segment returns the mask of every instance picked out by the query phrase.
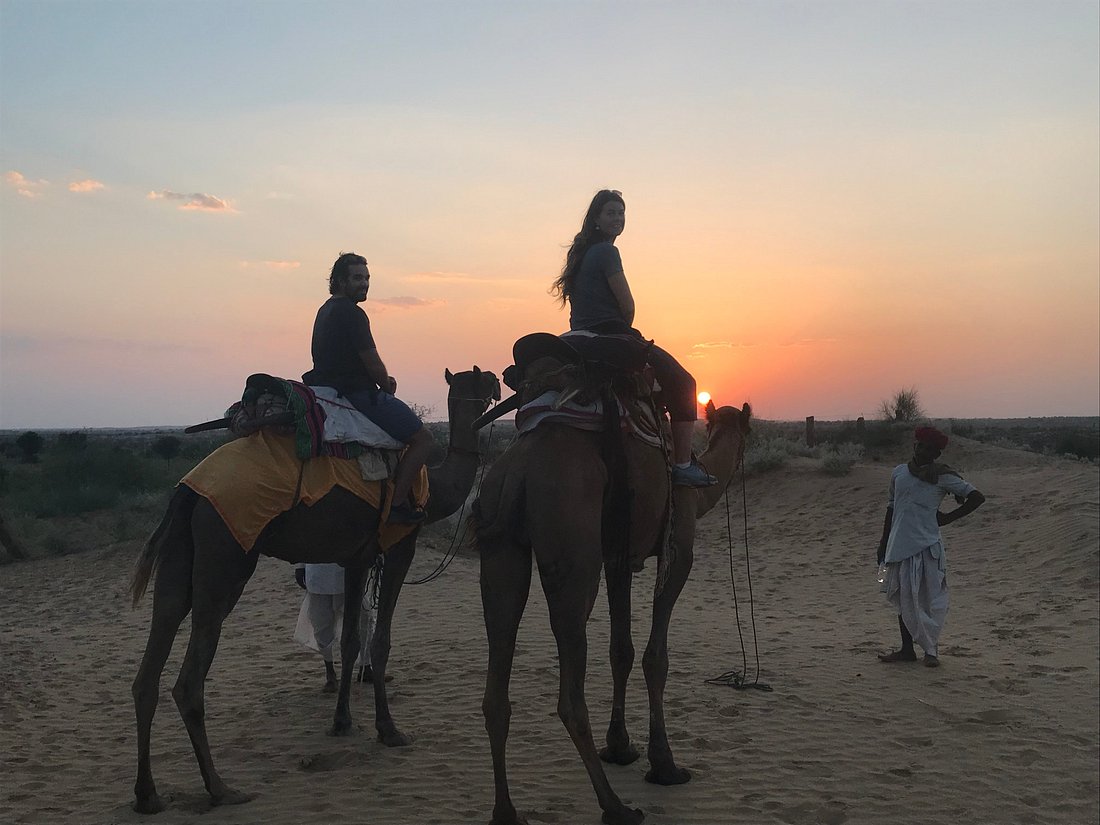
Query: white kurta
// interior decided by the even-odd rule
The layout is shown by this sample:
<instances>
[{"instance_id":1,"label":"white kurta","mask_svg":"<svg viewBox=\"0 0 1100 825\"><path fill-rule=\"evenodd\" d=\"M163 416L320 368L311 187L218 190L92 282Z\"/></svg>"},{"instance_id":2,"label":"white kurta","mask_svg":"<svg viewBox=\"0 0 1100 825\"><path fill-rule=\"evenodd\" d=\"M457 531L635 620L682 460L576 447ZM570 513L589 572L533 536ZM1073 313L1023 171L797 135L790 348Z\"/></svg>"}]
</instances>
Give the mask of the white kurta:
<instances>
[{"instance_id":1,"label":"white kurta","mask_svg":"<svg viewBox=\"0 0 1100 825\"><path fill-rule=\"evenodd\" d=\"M936 516L943 498L950 494L965 497L975 490L974 486L954 474L942 474L934 485L918 479L909 472L906 464L894 468L890 488L890 506L893 510L885 560L887 567L885 590L887 599L898 612L914 640L927 654L938 656L938 643L948 611L949 595L946 571L946 553Z\"/></svg>"}]
</instances>

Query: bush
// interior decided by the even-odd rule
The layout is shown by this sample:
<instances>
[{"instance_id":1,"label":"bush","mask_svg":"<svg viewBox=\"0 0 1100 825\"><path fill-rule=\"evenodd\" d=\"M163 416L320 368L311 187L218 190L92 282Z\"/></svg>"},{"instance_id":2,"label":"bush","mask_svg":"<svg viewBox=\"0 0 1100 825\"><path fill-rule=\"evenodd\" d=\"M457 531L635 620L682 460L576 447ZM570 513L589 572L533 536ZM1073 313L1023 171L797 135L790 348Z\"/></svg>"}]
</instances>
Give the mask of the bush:
<instances>
[{"instance_id":1,"label":"bush","mask_svg":"<svg viewBox=\"0 0 1100 825\"><path fill-rule=\"evenodd\" d=\"M16 465L5 480L4 499L8 506L39 518L74 515L114 507L125 494L156 490L163 491L165 487L164 470L155 460L103 441L89 441L84 449L77 452L62 450L47 450L38 466Z\"/></svg>"},{"instance_id":2,"label":"bush","mask_svg":"<svg viewBox=\"0 0 1100 825\"><path fill-rule=\"evenodd\" d=\"M821 453L822 468L827 475L834 476L843 476L848 474L853 466L863 455L863 449L860 445L848 443L836 446L828 445L822 448Z\"/></svg>"},{"instance_id":3,"label":"bush","mask_svg":"<svg viewBox=\"0 0 1100 825\"><path fill-rule=\"evenodd\" d=\"M1056 438L1054 452L1060 455L1070 455L1091 460L1100 459L1100 433L1069 432L1061 434Z\"/></svg>"},{"instance_id":4,"label":"bush","mask_svg":"<svg viewBox=\"0 0 1100 825\"><path fill-rule=\"evenodd\" d=\"M36 432L32 431L28 431L19 436L16 440L16 446L22 451L22 459L24 463L34 463L38 461L38 454L42 449L44 442L43 437Z\"/></svg>"},{"instance_id":5,"label":"bush","mask_svg":"<svg viewBox=\"0 0 1100 825\"><path fill-rule=\"evenodd\" d=\"M918 390L914 387L897 391L891 399L882 401L880 407L880 417L888 421L912 422L925 418L925 412L920 404Z\"/></svg>"}]
</instances>

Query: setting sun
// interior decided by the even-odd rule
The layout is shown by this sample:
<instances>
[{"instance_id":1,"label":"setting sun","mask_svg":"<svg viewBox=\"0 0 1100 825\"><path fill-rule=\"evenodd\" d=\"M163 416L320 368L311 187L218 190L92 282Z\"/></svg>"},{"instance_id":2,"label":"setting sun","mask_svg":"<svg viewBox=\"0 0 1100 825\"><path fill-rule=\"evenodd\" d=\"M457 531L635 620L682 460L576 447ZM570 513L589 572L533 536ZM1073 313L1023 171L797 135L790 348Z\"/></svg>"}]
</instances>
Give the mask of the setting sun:
<instances>
[{"instance_id":1,"label":"setting sun","mask_svg":"<svg viewBox=\"0 0 1100 825\"><path fill-rule=\"evenodd\" d=\"M697 398L700 405L706 405L711 399L710 393L705 391L698 392Z\"/></svg>"}]
</instances>

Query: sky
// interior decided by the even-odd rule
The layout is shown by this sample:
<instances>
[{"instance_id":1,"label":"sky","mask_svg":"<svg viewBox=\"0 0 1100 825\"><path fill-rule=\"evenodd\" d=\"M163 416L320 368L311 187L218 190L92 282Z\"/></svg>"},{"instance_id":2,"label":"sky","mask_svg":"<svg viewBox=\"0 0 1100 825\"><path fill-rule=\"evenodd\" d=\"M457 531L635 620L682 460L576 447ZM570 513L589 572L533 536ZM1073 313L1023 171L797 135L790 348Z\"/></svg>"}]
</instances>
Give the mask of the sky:
<instances>
[{"instance_id":1,"label":"sky","mask_svg":"<svg viewBox=\"0 0 1100 825\"><path fill-rule=\"evenodd\" d=\"M364 307L401 398L446 417L444 369L505 369L518 336L567 330L568 315L547 292L595 191L619 188L627 204L627 228L617 242L638 308L635 326L686 365L719 405L751 402L759 418L874 418L883 398L913 386L932 418L1100 415L1100 6L1094 0L625 2L609 0L335 2L271 0L0 0L0 429L175 426L219 417L255 371L296 379L309 367L312 323L336 255L355 250L369 260L373 286Z\"/></svg>"}]
</instances>

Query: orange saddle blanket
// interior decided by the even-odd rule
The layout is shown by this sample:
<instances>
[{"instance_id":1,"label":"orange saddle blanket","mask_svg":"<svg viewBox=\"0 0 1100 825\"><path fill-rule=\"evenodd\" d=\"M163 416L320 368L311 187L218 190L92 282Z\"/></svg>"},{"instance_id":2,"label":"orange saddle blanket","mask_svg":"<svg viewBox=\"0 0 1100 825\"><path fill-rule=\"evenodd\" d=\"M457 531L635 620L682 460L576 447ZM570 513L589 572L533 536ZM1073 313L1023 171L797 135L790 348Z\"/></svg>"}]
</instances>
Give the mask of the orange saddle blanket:
<instances>
[{"instance_id":1,"label":"orange saddle blanket","mask_svg":"<svg viewBox=\"0 0 1100 825\"><path fill-rule=\"evenodd\" d=\"M324 456L307 459L304 463L296 457L294 439L262 429L247 437L237 439L218 448L186 475L180 482L209 500L246 553L251 551L259 535L272 519L294 506L296 490L299 503L309 506L322 498L338 485L374 507L379 507L383 482L363 480L357 460ZM387 496L385 510L380 521L379 538L384 551L412 532L412 525L387 525L385 521L391 497ZM427 472L422 468L420 476L414 486L413 495L419 506L425 506L428 496Z\"/></svg>"}]
</instances>

